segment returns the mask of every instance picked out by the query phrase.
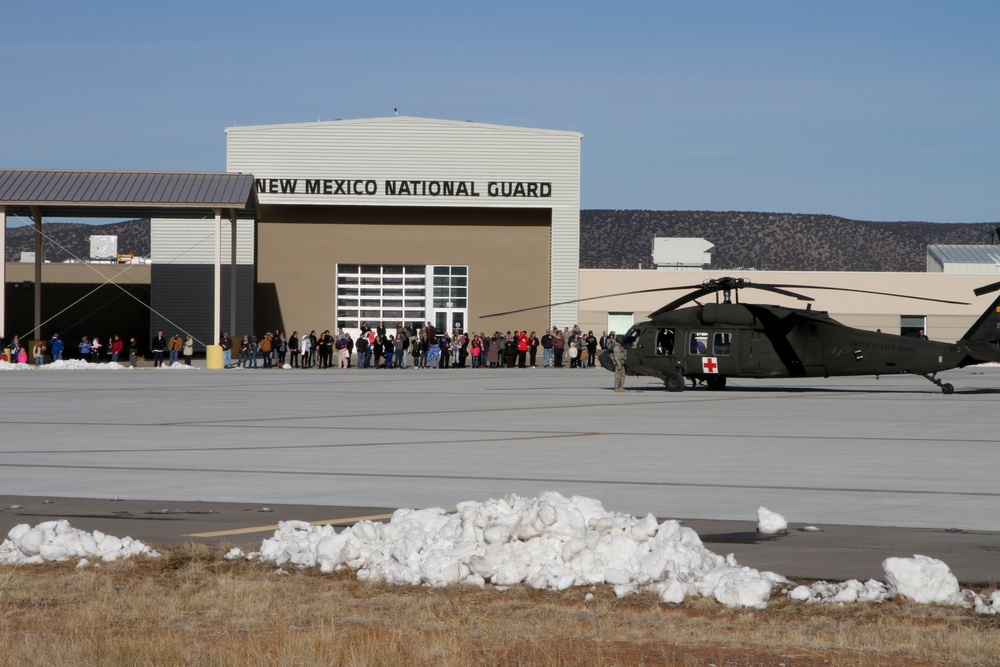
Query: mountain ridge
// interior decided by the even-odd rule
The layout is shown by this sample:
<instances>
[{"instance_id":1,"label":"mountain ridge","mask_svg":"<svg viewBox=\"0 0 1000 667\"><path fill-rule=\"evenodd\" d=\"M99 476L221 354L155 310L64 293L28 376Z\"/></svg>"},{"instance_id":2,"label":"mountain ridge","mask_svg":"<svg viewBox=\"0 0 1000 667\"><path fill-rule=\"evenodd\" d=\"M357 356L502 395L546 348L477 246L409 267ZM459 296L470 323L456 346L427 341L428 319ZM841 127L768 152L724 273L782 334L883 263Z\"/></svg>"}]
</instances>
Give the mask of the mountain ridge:
<instances>
[{"instance_id":1,"label":"mountain ridge","mask_svg":"<svg viewBox=\"0 0 1000 667\"><path fill-rule=\"evenodd\" d=\"M778 270L918 272L926 270L926 247L932 244L967 245L992 243L996 223L876 222L859 221L828 215L755 212L612 210L581 210L580 268L651 268L653 236L704 238L715 245L710 268L720 270L735 269Z\"/></svg>"},{"instance_id":2,"label":"mountain ridge","mask_svg":"<svg viewBox=\"0 0 1000 667\"><path fill-rule=\"evenodd\" d=\"M652 237L702 237L715 245L710 268L720 270L780 270L920 272L926 269L926 246L932 244L971 245L992 243L999 222L965 223L897 222L858 221L829 215L731 211L674 211L587 209L580 213L580 268L625 269L652 268ZM43 222L43 250L46 261L59 262L88 257L90 235L118 235L118 252L146 258L150 253L150 227L145 218L98 225L64 222ZM19 261L21 251L34 251L33 225L6 229L6 261Z\"/></svg>"}]
</instances>

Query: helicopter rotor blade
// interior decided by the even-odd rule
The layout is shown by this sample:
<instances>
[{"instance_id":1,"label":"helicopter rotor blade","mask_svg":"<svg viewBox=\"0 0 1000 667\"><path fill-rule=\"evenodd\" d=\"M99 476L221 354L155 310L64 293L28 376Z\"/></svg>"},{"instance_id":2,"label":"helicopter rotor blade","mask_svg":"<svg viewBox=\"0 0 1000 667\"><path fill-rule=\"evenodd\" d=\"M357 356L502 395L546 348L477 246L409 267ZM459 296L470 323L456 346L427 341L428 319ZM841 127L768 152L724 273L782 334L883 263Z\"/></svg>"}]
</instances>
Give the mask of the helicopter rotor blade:
<instances>
[{"instance_id":1,"label":"helicopter rotor blade","mask_svg":"<svg viewBox=\"0 0 1000 667\"><path fill-rule=\"evenodd\" d=\"M673 310L707 295L723 291L736 291L747 288L770 292L804 301L814 301L812 297L790 291L789 288L808 290L812 289L849 292L893 297L957 305L971 305L966 302L877 291L848 288L797 284L776 284L754 283L741 278L725 277L707 280L698 285L689 285L670 287L661 287L628 291L546 304L479 316L482 319L595 300L629 295L684 290L693 290L689 293L663 306L650 314L651 318ZM976 296L1000 290L1000 282L975 289Z\"/></svg>"},{"instance_id":2,"label":"helicopter rotor blade","mask_svg":"<svg viewBox=\"0 0 1000 667\"><path fill-rule=\"evenodd\" d=\"M557 306L566 305L588 301L629 295L667 291L674 291L688 289L700 289L702 285L685 285L687 286L666 287L662 287L639 290L634 290L579 299L551 303L508 311L484 315L480 315L480 319L489 318L524 312Z\"/></svg>"},{"instance_id":3,"label":"helicopter rotor blade","mask_svg":"<svg viewBox=\"0 0 1000 667\"><path fill-rule=\"evenodd\" d=\"M795 298L798 300L807 301L814 301L814 298L783 289L782 286L767 284L747 284L745 287L767 291Z\"/></svg>"},{"instance_id":4,"label":"helicopter rotor blade","mask_svg":"<svg viewBox=\"0 0 1000 667\"><path fill-rule=\"evenodd\" d=\"M967 302L957 301L910 295L868 290L825 286L785 284L771 285L773 287L785 288L814 289L834 291L841 291L894 297L957 305L971 305ZM996 283L996 287L1000 290L1000 283Z\"/></svg>"},{"instance_id":5,"label":"helicopter rotor blade","mask_svg":"<svg viewBox=\"0 0 1000 667\"><path fill-rule=\"evenodd\" d=\"M981 296L985 294L1000 290L1000 282L999 282L981 287L974 289L975 296Z\"/></svg>"},{"instance_id":6,"label":"helicopter rotor blade","mask_svg":"<svg viewBox=\"0 0 1000 667\"><path fill-rule=\"evenodd\" d=\"M685 304L696 300L704 296L717 291L717 289L698 286L697 290L679 298L669 303L653 312L648 316L652 319L661 314L671 311Z\"/></svg>"}]
</instances>

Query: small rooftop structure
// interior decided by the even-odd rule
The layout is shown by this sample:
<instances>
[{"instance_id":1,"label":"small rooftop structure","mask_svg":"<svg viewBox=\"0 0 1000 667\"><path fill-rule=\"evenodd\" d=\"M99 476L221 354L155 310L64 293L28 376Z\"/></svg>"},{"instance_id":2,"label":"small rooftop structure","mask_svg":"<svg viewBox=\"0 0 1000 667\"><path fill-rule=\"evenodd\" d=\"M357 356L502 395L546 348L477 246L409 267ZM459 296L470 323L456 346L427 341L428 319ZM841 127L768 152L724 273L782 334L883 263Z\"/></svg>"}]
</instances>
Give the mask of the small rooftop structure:
<instances>
[{"instance_id":1,"label":"small rooftop structure","mask_svg":"<svg viewBox=\"0 0 1000 667\"><path fill-rule=\"evenodd\" d=\"M117 262L118 248L118 237L115 235L90 235L90 259L98 261L113 261Z\"/></svg>"},{"instance_id":2,"label":"small rooftop structure","mask_svg":"<svg viewBox=\"0 0 1000 667\"><path fill-rule=\"evenodd\" d=\"M711 251L715 248L713 244L702 238L685 238L653 237L653 263L657 270L701 270L707 268L711 263Z\"/></svg>"},{"instance_id":3,"label":"small rooftop structure","mask_svg":"<svg viewBox=\"0 0 1000 667\"><path fill-rule=\"evenodd\" d=\"M929 245L927 249L927 272L932 273L974 274L1000 274L1000 245Z\"/></svg>"}]
</instances>

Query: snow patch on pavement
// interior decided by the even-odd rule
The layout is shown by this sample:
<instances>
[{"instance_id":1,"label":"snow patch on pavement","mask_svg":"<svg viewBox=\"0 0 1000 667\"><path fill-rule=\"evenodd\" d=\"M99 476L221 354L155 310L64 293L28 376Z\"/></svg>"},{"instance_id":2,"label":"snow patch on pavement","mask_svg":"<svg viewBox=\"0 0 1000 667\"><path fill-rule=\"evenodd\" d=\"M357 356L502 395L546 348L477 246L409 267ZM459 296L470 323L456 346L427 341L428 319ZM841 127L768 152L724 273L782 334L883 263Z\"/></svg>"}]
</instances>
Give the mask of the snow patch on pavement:
<instances>
[{"instance_id":1,"label":"snow patch on pavement","mask_svg":"<svg viewBox=\"0 0 1000 667\"><path fill-rule=\"evenodd\" d=\"M784 516L776 512L773 512L762 506L757 509L758 523L758 532L771 535L787 532L787 522Z\"/></svg>"}]
</instances>

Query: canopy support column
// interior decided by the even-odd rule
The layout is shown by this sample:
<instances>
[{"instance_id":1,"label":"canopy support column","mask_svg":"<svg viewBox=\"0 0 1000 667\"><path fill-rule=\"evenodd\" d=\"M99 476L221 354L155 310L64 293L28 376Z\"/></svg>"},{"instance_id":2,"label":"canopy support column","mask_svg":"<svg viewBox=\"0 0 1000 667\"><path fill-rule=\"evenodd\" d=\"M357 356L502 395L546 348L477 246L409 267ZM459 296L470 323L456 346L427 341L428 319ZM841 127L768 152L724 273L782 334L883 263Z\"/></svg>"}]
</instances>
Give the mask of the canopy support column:
<instances>
[{"instance_id":1,"label":"canopy support column","mask_svg":"<svg viewBox=\"0 0 1000 667\"><path fill-rule=\"evenodd\" d=\"M7 206L0 206L0 258L2 258L2 263L0 263L0 344L5 341L6 329L5 331L6 285L6 222Z\"/></svg>"},{"instance_id":2,"label":"canopy support column","mask_svg":"<svg viewBox=\"0 0 1000 667\"><path fill-rule=\"evenodd\" d=\"M230 300L230 325L231 334L235 334L237 319L237 239L237 217L235 209L230 211L231 233L231 237Z\"/></svg>"},{"instance_id":3,"label":"canopy support column","mask_svg":"<svg viewBox=\"0 0 1000 667\"><path fill-rule=\"evenodd\" d=\"M214 235L214 273L213 306L214 326L213 333L214 339L212 342L218 341L222 334L221 315L221 224L222 210L218 208L214 209L215 214Z\"/></svg>"},{"instance_id":4,"label":"canopy support column","mask_svg":"<svg viewBox=\"0 0 1000 667\"><path fill-rule=\"evenodd\" d=\"M34 221L34 242L35 251L34 274L34 327L31 340L39 340L41 335L42 309L42 265L43 261L42 238L42 214L39 208L32 206L31 209Z\"/></svg>"}]
</instances>

